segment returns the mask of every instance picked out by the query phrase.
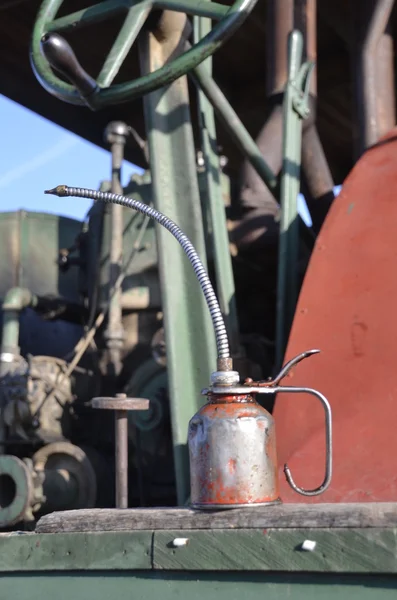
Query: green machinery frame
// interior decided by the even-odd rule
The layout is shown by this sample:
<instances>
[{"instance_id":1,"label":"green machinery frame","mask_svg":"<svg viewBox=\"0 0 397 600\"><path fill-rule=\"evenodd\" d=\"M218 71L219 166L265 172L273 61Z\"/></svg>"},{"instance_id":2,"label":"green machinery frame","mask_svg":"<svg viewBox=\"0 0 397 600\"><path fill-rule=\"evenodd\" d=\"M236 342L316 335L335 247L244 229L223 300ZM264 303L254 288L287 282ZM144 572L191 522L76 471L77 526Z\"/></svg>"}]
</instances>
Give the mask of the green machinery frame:
<instances>
[{"instance_id":1,"label":"green machinery frame","mask_svg":"<svg viewBox=\"0 0 397 600\"><path fill-rule=\"evenodd\" d=\"M150 90L143 98L153 190L153 205L174 220L191 239L205 266L207 253L203 213L209 216L218 297L228 330L233 357L241 355L234 292L234 285L221 183L221 174L216 147L215 113L271 191L276 194L277 179L264 160L258 147L212 77L211 55L225 40L217 34L229 24L232 31L241 23L255 4L256 0L237 0L231 8L211 2L161 0L154 5L165 9L159 27L163 29L161 37L142 30L139 39L142 77L134 82L111 85L154 3L112 0L61 18L55 19L62 0L52 0L43 4L37 19L32 42L32 64L39 79L49 91L67 102L85 104L94 109L110 104L122 102ZM206 386L215 364L215 348L213 332L205 304L187 260L165 230L157 227L162 302L164 310L168 373L178 504L183 505L189 497L189 479L187 441L187 422L203 402L199 391ZM303 43L301 32L293 31L289 38L289 73L284 101L283 166L281 180L281 208L276 352L277 368L282 362L297 298L298 215L297 200L300 185L301 139L301 120L308 116L308 87L311 65L301 63ZM83 99L74 88L55 77L38 48L43 33L63 31L103 19L120 10L127 11L124 24L97 80ZM197 85L201 143L206 175L204 196L208 199L208 207L200 204L186 72ZM187 41L190 32L187 19L182 13L194 15L194 44L192 49ZM219 21L211 31L210 17Z\"/></svg>"}]
</instances>

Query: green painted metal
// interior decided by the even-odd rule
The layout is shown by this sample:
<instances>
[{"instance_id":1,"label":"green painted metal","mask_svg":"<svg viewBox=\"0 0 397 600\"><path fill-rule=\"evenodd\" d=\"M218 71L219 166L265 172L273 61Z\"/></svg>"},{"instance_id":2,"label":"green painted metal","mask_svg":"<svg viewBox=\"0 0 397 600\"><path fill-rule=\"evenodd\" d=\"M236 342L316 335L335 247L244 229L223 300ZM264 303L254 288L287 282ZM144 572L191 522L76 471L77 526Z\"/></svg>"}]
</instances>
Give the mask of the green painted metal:
<instances>
[{"instance_id":1,"label":"green painted metal","mask_svg":"<svg viewBox=\"0 0 397 600\"><path fill-rule=\"evenodd\" d=\"M145 226L145 232L141 234L145 220L144 216L129 209L121 207L123 216L123 254L122 271L125 275L122 285L122 302L131 302L132 294L137 294L140 288L147 288L149 293L148 307L160 308L157 278L157 268L158 254L156 244L156 236L153 221L149 221ZM98 280L98 301L101 308L106 307L109 296L109 271L111 232L111 211L109 206L102 203L95 203L90 211L89 226L90 231L88 256L89 262L87 270L90 278ZM142 175L135 174L122 193L128 196L133 197L148 204L152 203L152 186L150 173L146 172ZM110 191L110 182L102 182L101 191ZM88 286L92 297L95 287L95 281L89 281ZM138 253L135 245L140 238L140 248ZM96 277L96 262L99 266L99 273Z\"/></svg>"},{"instance_id":2,"label":"green painted metal","mask_svg":"<svg viewBox=\"0 0 397 600\"><path fill-rule=\"evenodd\" d=\"M161 8L162 6L154 2L139 2L128 0L110 0L94 5L90 11L84 9L75 12L66 16L55 19L48 27L48 31L63 31L74 30L80 27L100 22L119 13L125 12L144 4L148 5L150 11L150 6ZM214 19L219 19L226 15L230 6L214 3L210 3L209 0L167 0L163 7L188 14L197 15Z\"/></svg>"},{"instance_id":3,"label":"green painted metal","mask_svg":"<svg viewBox=\"0 0 397 600\"><path fill-rule=\"evenodd\" d=\"M78 269L72 268L65 272L60 272L56 259L60 249L71 247L82 229L83 224L79 221L57 215L37 212L16 211L14 212L0 212L0 237L2 241L3 256L0 266L0 297L3 298L10 288L17 287L29 288L34 295L47 296L61 298L70 303L80 304L79 283Z\"/></svg>"},{"instance_id":4,"label":"green painted metal","mask_svg":"<svg viewBox=\"0 0 397 600\"><path fill-rule=\"evenodd\" d=\"M131 7L128 12L121 29L107 57L99 75L98 74L97 82L100 87L105 88L109 87L118 73L124 61L139 33L150 11L150 5L145 5L137 4Z\"/></svg>"},{"instance_id":5,"label":"green painted metal","mask_svg":"<svg viewBox=\"0 0 397 600\"><path fill-rule=\"evenodd\" d=\"M204 171L203 176L206 192L204 196L208 200L211 231L211 240L215 266L217 290L217 295L228 333L232 356L239 354L239 328L236 304L234 279L229 244L225 207L223 196L221 173L219 157L217 150L217 142L214 109L202 91L198 89L198 101L199 121L202 151L204 160ZM208 19L197 17L194 20L194 39L196 43L204 37L211 27L211 23ZM210 57L202 64L202 68L207 70L210 76L212 71L212 58Z\"/></svg>"},{"instance_id":6,"label":"green painted metal","mask_svg":"<svg viewBox=\"0 0 397 600\"><path fill-rule=\"evenodd\" d=\"M84 574L25 574L5 575L1 576L0 600L15 598L19 600L49 600L55 598L62 600L107 600L114 597L130 600L143 600L159 598L163 600L174 600L178 598L188 598L192 600L238 600L242 597L247 600L326 600L337 598L341 600L396 600L397 580L386 575L349 575L341 577L337 574L278 574L258 573L246 574L220 573L211 574L201 573L141 573L137 572L125 573L96 572Z\"/></svg>"},{"instance_id":7,"label":"green painted metal","mask_svg":"<svg viewBox=\"0 0 397 600\"><path fill-rule=\"evenodd\" d=\"M161 9L170 9L198 16L210 17L219 21L210 32L191 49L166 64L134 81L123 83L100 89L89 97L89 106L94 109L99 109L109 105L127 102L171 83L184 75L218 50L224 43L244 22L256 4L257 0L235 0L234 4L225 11L225 7L206 0L149 0L138 2L123 0L114 0L101 8L95 7L64 18L59 25L64 29L70 27L72 23L78 23L78 19L84 18L84 25L92 21L102 20L119 12L123 7L126 11L131 6L137 23L132 32L124 27L112 50L112 54L116 71L121 65L122 59L138 32L138 24L145 22L145 17L152 8ZM45 0L41 6L34 26L30 56L32 67L39 82L49 93L69 103L81 105L86 103L73 86L63 81L55 75L41 51L40 45L43 35L48 32L64 0ZM105 70L106 79L113 76L112 69L108 64Z\"/></svg>"},{"instance_id":8,"label":"green painted metal","mask_svg":"<svg viewBox=\"0 0 397 600\"><path fill-rule=\"evenodd\" d=\"M282 366L286 346L295 311L298 289L299 216L297 206L297 201L300 188L301 149L302 129L302 120L309 116L309 96L310 76L314 63L302 63L303 38L301 33L295 30L288 37L288 79L285 90L283 105L283 158L280 199L281 209L278 273L276 338L276 370Z\"/></svg>"},{"instance_id":9,"label":"green painted metal","mask_svg":"<svg viewBox=\"0 0 397 600\"><path fill-rule=\"evenodd\" d=\"M156 226L167 354L168 374L178 504L185 504L190 492L187 440L188 421L204 402L199 391L208 384L211 371L216 369L215 337L205 301L189 262L177 244L163 227ZM192 128L190 120L187 78L182 78L165 88L154 92L144 98L145 121L148 134L149 152L153 185L153 205L177 223L193 243L205 266L206 256L202 215L197 179ZM175 38L163 46L153 34L146 34L142 48L143 71L154 70L165 62L179 40L179 30L176 26Z\"/></svg>"},{"instance_id":10,"label":"green painted metal","mask_svg":"<svg viewBox=\"0 0 397 600\"><path fill-rule=\"evenodd\" d=\"M265 161L257 145L243 124L223 93L213 79L208 69L201 64L194 69L190 74L216 111L220 119L232 138L248 159L270 190L275 190L277 185L277 178Z\"/></svg>"},{"instance_id":11,"label":"green painted metal","mask_svg":"<svg viewBox=\"0 0 397 600\"><path fill-rule=\"evenodd\" d=\"M11 573L70 571L88 572L103 571L184 571L197 574L207 572L216 580L221 572L229 571L249 581L256 572L311 573L349 573L397 575L397 561L396 556L397 528L347 528L330 529L264 529L191 530L66 533L24 533L0 534L0 573ZM304 540L316 541L315 549L310 552L301 550ZM175 547L173 541L178 538L188 539L186 545ZM394 580L397 587L397 576Z\"/></svg>"}]
</instances>

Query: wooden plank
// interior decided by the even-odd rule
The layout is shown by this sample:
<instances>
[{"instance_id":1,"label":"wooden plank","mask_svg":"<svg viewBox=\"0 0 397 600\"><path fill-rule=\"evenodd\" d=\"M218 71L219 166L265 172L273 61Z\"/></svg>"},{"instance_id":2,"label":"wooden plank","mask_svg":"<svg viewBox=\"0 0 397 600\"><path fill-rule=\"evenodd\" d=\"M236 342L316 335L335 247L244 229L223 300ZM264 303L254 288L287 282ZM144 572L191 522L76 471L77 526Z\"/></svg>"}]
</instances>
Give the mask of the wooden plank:
<instances>
[{"instance_id":1,"label":"wooden plank","mask_svg":"<svg viewBox=\"0 0 397 600\"><path fill-rule=\"evenodd\" d=\"M59 512L52 513L41 518L36 527L36 531L42 533L68 532L154 530L176 529L189 530L195 529L294 528L394 527L397 522L397 503L356 503L354 504L323 504L313 505L295 504L228 510L213 512L202 512L178 508L156 508L120 510L112 509L93 509Z\"/></svg>"},{"instance_id":2,"label":"wooden plank","mask_svg":"<svg viewBox=\"0 0 397 600\"><path fill-rule=\"evenodd\" d=\"M153 565L155 569L198 571L291 571L357 573L379 572L384 573L397 573L396 538L396 529L380 530L376 529L294 530L242 530L192 531L188 533L188 543L182 547L174 547L172 541L182 535L180 531L160 531L155 533L153 549ZM301 546L306 539L315 543L314 551L304 551Z\"/></svg>"},{"instance_id":3,"label":"wooden plank","mask_svg":"<svg viewBox=\"0 0 397 600\"><path fill-rule=\"evenodd\" d=\"M148 570L152 568L152 547L153 533L140 531L127 533L70 533L53 535L49 534L23 533L0 534L0 572L31 571L51 571L134 569Z\"/></svg>"}]
</instances>

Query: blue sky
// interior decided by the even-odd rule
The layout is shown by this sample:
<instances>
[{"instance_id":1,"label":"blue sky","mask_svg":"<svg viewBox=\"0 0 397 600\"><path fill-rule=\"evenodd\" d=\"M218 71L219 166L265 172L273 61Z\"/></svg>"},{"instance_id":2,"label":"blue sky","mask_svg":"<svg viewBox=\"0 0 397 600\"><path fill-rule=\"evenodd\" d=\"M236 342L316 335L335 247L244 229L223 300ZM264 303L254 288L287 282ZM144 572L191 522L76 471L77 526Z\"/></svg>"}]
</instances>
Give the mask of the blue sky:
<instances>
[{"instance_id":1,"label":"blue sky","mask_svg":"<svg viewBox=\"0 0 397 600\"><path fill-rule=\"evenodd\" d=\"M12 211L21 209L60 214L82 220L92 202L88 200L69 198L65 199L44 195L43 190L63 183L97 189L101 180L110 178L110 153L101 149L64 129L0 95L0 115L2 126L2 134L0 138L0 211ZM126 183L134 171L141 170L126 161L123 166L122 180Z\"/></svg>"},{"instance_id":2,"label":"blue sky","mask_svg":"<svg viewBox=\"0 0 397 600\"><path fill-rule=\"evenodd\" d=\"M91 203L89 200L69 198L65 199L44 195L43 190L62 184L81 186L97 189L101 180L110 178L110 153L97 147L4 97L0 94L0 111L2 127L2 134L0 138L0 211L24 210L54 213L78 219L83 219ZM122 174L123 184L127 183L132 173L142 170L125 161ZM306 207L300 197L298 206L304 220L310 220Z\"/></svg>"}]
</instances>

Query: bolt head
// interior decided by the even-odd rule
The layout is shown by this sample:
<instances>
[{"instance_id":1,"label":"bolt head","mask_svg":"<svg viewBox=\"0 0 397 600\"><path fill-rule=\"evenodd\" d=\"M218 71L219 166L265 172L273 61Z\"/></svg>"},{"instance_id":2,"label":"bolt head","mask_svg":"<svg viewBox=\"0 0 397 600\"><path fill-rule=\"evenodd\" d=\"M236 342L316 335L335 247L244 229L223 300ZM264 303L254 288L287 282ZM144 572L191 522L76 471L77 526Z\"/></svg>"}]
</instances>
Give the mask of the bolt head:
<instances>
[{"instance_id":1,"label":"bolt head","mask_svg":"<svg viewBox=\"0 0 397 600\"><path fill-rule=\"evenodd\" d=\"M111 143L115 141L115 137L126 138L129 136L130 131L129 126L125 123L121 121L113 121L108 124L105 130L104 135L105 140L107 143Z\"/></svg>"}]
</instances>

